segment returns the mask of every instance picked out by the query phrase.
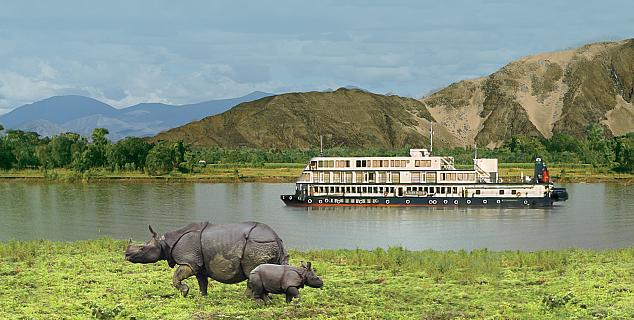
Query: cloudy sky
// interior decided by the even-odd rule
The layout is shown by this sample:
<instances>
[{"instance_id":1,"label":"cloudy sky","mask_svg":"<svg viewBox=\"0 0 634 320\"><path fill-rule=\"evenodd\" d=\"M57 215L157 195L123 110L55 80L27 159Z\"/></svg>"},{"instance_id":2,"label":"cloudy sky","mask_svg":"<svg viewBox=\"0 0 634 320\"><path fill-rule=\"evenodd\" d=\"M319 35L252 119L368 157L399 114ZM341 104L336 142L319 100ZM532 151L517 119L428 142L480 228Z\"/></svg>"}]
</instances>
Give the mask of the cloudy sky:
<instances>
[{"instance_id":1,"label":"cloudy sky","mask_svg":"<svg viewBox=\"0 0 634 320\"><path fill-rule=\"evenodd\" d=\"M165 1L24 1L0 0L0 115L20 105L55 95L80 93L120 107L142 102L162 102L180 104L240 96L256 90L277 93L355 86L379 93L391 93L419 98L431 91L460 80L489 74L514 59L535 53L572 48L590 42L634 38L634 0L575 1L504 1L500 0L460 1L221 1Z\"/></svg>"}]
</instances>

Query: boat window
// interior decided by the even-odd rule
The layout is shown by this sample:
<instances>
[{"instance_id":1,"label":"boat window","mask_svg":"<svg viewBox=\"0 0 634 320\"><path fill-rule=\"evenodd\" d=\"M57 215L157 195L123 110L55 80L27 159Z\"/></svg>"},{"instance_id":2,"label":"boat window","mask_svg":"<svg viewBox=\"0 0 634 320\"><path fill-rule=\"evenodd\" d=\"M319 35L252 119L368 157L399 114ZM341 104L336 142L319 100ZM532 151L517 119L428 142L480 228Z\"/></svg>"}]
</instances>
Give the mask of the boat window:
<instances>
[{"instance_id":1,"label":"boat window","mask_svg":"<svg viewBox=\"0 0 634 320\"><path fill-rule=\"evenodd\" d=\"M427 172L426 175L426 181L429 183L435 183L436 181L436 173L434 172Z\"/></svg>"},{"instance_id":2,"label":"boat window","mask_svg":"<svg viewBox=\"0 0 634 320\"><path fill-rule=\"evenodd\" d=\"M367 193L367 187L362 187L362 191L363 193Z\"/></svg>"},{"instance_id":3,"label":"boat window","mask_svg":"<svg viewBox=\"0 0 634 320\"><path fill-rule=\"evenodd\" d=\"M392 183L400 183L400 172L392 172Z\"/></svg>"},{"instance_id":4,"label":"boat window","mask_svg":"<svg viewBox=\"0 0 634 320\"><path fill-rule=\"evenodd\" d=\"M478 195L481 194L481 190L476 190L476 194Z\"/></svg>"},{"instance_id":5,"label":"boat window","mask_svg":"<svg viewBox=\"0 0 634 320\"><path fill-rule=\"evenodd\" d=\"M361 161L360 160L356 160L356 167L361 167Z\"/></svg>"},{"instance_id":6,"label":"boat window","mask_svg":"<svg viewBox=\"0 0 634 320\"><path fill-rule=\"evenodd\" d=\"M415 167L431 167L431 160L415 160Z\"/></svg>"},{"instance_id":7,"label":"boat window","mask_svg":"<svg viewBox=\"0 0 634 320\"><path fill-rule=\"evenodd\" d=\"M441 192L439 193L444 194L445 194L445 187L441 187Z\"/></svg>"},{"instance_id":8,"label":"boat window","mask_svg":"<svg viewBox=\"0 0 634 320\"><path fill-rule=\"evenodd\" d=\"M506 190L499 190L499 194L502 195L504 195L505 191Z\"/></svg>"},{"instance_id":9,"label":"boat window","mask_svg":"<svg viewBox=\"0 0 634 320\"><path fill-rule=\"evenodd\" d=\"M453 193L456 194L458 193L458 188L457 187L453 187Z\"/></svg>"},{"instance_id":10,"label":"boat window","mask_svg":"<svg viewBox=\"0 0 634 320\"><path fill-rule=\"evenodd\" d=\"M440 187L436 187L436 193L438 193L439 195L440 191Z\"/></svg>"},{"instance_id":11,"label":"boat window","mask_svg":"<svg viewBox=\"0 0 634 320\"><path fill-rule=\"evenodd\" d=\"M369 172L368 175L368 182L373 183L375 179L375 173L373 172Z\"/></svg>"},{"instance_id":12,"label":"boat window","mask_svg":"<svg viewBox=\"0 0 634 320\"><path fill-rule=\"evenodd\" d=\"M511 194L514 195L516 194L516 190L511 190Z\"/></svg>"}]
</instances>

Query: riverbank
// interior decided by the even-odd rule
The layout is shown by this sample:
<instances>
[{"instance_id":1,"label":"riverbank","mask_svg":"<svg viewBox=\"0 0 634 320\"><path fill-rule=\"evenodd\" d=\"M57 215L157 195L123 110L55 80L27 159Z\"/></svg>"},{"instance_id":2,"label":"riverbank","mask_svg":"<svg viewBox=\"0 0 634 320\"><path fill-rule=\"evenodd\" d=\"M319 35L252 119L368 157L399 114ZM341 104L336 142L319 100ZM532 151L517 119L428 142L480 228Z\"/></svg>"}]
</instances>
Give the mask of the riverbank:
<instances>
[{"instance_id":1,"label":"riverbank","mask_svg":"<svg viewBox=\"0 0 634 320\"><path fill-rule=\"evenodd\" d=\"M209 165L203 168L196 167L192 173L181 173L176 171L166 175L156 176L150 176L143 172L137 171L113 171L101 169L93 169L83 173L76 172L68 169L59 169L41 170L35 169L0 171L0 180L24 180L70 182L103 182L112 181L135 182L186 182L221 183L254 182L294 183L304 168L304 164L282 163L268 163L259 167L237 164ZM634 173L619 173L606 168L595 168L590 165L576 164L563 164L549 167L550 174L554 181L565 183L577 182L594 183L601 182L629 184L634 183ZM522 175L532 175L534 165L530 163L510 163L499 165L499 177L506 181L518 181ZM458 167L464 169L471 168L467 166Z\"/></svg>"},{"instance_id":2,"label":"riverbank","mask_svg":"<svg viewBox=\"0 0 634 320\"><path fill-rule=\"evenodd\" d=\"M523 252L494 252L483 250L468 252L409 251L398 248L386 250L322 250L303 252L291 251L291 264L298 265L300 260L311 261L326 284L323 289L305 288L301 290L302 299L299 304L285 305L282 295L274 295L272 305L259 306L244 297L245 283L225 285L212 282L208 298L200 296L195 279L189 279L190 295L183 299L170 284L172 272L164 262L146 265L126 263L121 257L127 242L108 239L74 242L26 241L0 242L0 318L54 319L58 318L139 319L193 319L367 318L465 319L470 318L552 319L589 318L634 319L634 248L598 251L573 249L557 251Z\"/></svg>"}]
</instances>

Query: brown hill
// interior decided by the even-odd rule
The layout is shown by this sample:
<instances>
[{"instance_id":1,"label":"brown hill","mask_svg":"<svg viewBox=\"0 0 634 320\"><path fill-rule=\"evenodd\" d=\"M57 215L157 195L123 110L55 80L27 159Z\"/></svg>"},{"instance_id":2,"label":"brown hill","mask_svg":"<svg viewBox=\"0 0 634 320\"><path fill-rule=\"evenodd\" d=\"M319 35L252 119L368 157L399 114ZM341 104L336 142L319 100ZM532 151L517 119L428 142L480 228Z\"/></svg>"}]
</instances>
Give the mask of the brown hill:
<instances>
[{"instance_id":1,"label":"brown hill","mask_svg":"<svg viewBox=\"0 0 634 320\"><path fill-rule=\"evenodd\" d=\"M339 89L333 92L314 92L281 94L241 104L224 113L206 118L159 134L152 140L181 140L195 146L220 146L227 147L246 146L264 148L319 148L319 135L324 135L324 144L328 147L344 146L355 148L379 147L384 148L400 148L408 145L420 147L429 145L429 130L430 122L435 120L422 103L414 99L369 93L361 90ZM441 146L457 145L458 140L442 126L434 125L434 143Z\"/></svg>"},{"instance_id":2,"label":"brown hill","mask_svg":"<svg viewBox=\"0 0 634 320\"><path fill-rule=\"evenodd\" d=\"M471 144L475 142L492 147L514 135L528 135L550 137L555 131L582 136L588 123L601 123L609 134L621 135L634 130L634 39L621 41L590 44L576 49L530 56L511 63L487 77L457 82L421 100L428 108L433 117L459 138L461 144Z\"/></svg>"}]
</instances>

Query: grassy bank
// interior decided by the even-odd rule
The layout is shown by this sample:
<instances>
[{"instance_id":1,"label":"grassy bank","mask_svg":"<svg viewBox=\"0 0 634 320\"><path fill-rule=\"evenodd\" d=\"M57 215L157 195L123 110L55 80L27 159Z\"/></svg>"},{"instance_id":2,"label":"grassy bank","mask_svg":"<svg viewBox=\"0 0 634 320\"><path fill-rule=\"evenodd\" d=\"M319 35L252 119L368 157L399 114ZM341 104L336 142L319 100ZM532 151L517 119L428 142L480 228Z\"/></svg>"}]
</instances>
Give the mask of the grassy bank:
<instances>
[{"instance_id":1,"label":"grassy bank","mask_svg":"<svg viewBox=\"0 0 634 320\"><path fill-rule=\"evenodd\" d=\"M200 297L195 279L187 280L191 295L184 299L170 286L172 270L164 263L141 265L124 262L122 255L126 242L107 239L67 243L43 241L0 243L0 318L35 319L75 318L124 319L229 319L290 318L463 319L472 318L511 319L544 319L595 318L634 319L634 248L601 251L575 250L529 252L491 252L484 250L468 252L407 251L399 248L385 250L323 250L291 253L291 264L298 264L300 260L312 260L325 283L324 290L302 288L302 301L298 304L285 305L282 296L274 296L272 305L259 306L244 297L245 283L230 285L212 283L208 297Z\"/></svg>"},{"instance_id":2,"label":"grassy bank","mask_svg":"<svg viewBox=\"0 0 634 320\"><path fill-rule=\"evenodd\" d=\"M208 165L204 168L196 167L193 173L185 173L173 172L169 174L160 176L151 176L139 171L113 171L101 169L95 169L82 173L66 169L36 170L38 169L0 171L0 179L42 180L68 182L113 181L131 181L146 182L159 181L182 182L295 182L305 165L290 163L268 163L261 167L256 167L245 164L232 164ZM560 164L549 167L550 173L554 180L560 182L615 182L629 184L634 182L634 173L618 173L606 168L595 168L590 165L578 164ZM518 181L521 175L532 175L534 164L530 163L501 163L499 167L499 176L506 181ZM459 166L460 169L470 169L470 166Z\"/></svg>"},{"instance_id":3,"label":"grassy bank","mask_svg":"<svg viewBox=\"0 0 634 320\"><path fill-rule=\"evenodd\" d=\"M93 169L83 173L76 172L72 170L66 169L36 170L38 169L0 171L0 179L7 180L37 180L67 182L120 181L143 182L208 182L212 183L229 182L295 182L303 167L299 167L292 164L272 164L262 167L253 167L237 165L212 166L202 169L198 168L194 173L181 173L175 171L167 175L155 176L150 176L143 172L137 171L121 171L115 172L108 170Z\"/></svg>"}]
</instances>

